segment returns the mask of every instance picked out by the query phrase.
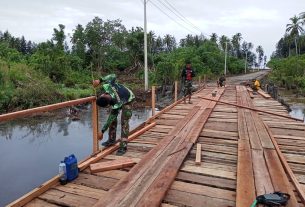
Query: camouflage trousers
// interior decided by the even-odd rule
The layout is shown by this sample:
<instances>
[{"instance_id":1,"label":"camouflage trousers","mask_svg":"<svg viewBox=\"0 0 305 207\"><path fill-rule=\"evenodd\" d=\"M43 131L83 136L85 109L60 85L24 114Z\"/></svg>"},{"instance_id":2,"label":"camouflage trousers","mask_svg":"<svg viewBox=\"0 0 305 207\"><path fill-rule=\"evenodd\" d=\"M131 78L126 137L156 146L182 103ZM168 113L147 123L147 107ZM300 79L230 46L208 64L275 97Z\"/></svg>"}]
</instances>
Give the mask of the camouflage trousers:
<instances>
[{"instance_id":1,"label":"camouflage trousers","mask_svg":"<svg viewBox=\"0 0 305 207\"><path fill-rule=\"evenodd\" d=\"M130 102L129 104L123 105L122 109L121 118L121 141L127 141L127 140L129 133L129 121L132 116L132 105ZM109 140L115 142L116 138L117 123L117 119L116 119L110 124L109 129Z\"/></svg>"},{"instance_id":2,"label":"camouflage trousers","mask_svg":"<svg viewBox=\"0 0 305 207\"><path fill-rule=\"evenodd\" d=\"M193 94L192 93L192 81L190 81L186 80L184 84L184 90L183 88L184 96L186 96Z\"/></svg>"}]
</instances>

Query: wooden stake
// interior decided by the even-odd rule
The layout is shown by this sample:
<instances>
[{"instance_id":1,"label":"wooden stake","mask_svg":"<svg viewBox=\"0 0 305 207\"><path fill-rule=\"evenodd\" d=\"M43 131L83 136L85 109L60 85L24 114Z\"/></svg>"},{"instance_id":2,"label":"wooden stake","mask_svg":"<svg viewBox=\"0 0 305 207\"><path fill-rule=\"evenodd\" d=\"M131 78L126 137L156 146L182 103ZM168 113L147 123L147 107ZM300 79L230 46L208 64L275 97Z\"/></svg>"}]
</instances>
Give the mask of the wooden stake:
<instances>
[{"instance_id":1,"label":"wooden stake","mask_svg":"<svg viewBox=\"0 0 305 207\"><path fill-rule=\"evenodd\" d=\"M98 115L98 111L96 103L96 101L92 101L92 121L93 137L93 149L92 154L94 154L99 150L98 141L98 117L97 117Z\"/></svg>"},{"instance_id":2,"label":"wooden stake","mask_svg":"<svg viewBox=\"0 0 305 207\"><path fill-rule=\"evenodd\" d=\"M178 90L178 81L175 81L175 95L174 102L178 101L177 100Z\"/></svg>"},{"instance_id":3,"label":"wooden stake","mask_svg":"<svg viewBox=\"0 0 305 207\"><path fill-rule=\"evenodd\" d=\"M196 157L195 164L197 165L201 165L201 144L198 143L197 145L196 152Z\"/></svg>"},{"instance_id":4,"label":"wooden stake","mask_svg":"<svg viewBox=\"0 0 305 207\"><path fill-rule=\"evenodd\" d=\"M201 86L201 76L199 76L198 85L200 89Z\"/></svg>"},{"instance_id":5,"label":"wooden stake","mask_svg":"<svg viewBox=\"0 0 305 207\"><path fill-rule=\"evenodd\" d=\"M151 95L152 99L152 116L156 115L155 114L155 86L152 86L152 97Z\"/></svg>"},{"instance_id":6,"label":"wooden stake","mask_svg":"<svg viewBox=\"0 0 305 207\"><path fill-rule=\"evenodd\" d=\"M206 88L206 75L204 75L204 85Z\"/></svg>"}]
</instances>

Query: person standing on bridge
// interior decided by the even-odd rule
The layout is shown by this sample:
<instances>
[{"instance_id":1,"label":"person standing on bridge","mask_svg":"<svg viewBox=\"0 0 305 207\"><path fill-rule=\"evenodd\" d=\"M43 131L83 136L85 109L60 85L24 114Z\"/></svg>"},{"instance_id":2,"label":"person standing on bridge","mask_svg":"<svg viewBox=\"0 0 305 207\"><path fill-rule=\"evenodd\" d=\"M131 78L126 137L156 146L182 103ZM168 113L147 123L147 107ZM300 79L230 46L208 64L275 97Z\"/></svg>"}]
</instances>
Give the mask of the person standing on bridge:
<instances>
[{"instance_id":1,"label":"person standing on bridge","mask_svg":"<svg viewBox=\"0 0 305 207\"><path fill-rule=\"evenodd\" d=\"M129 121L132 115L132 104L135 98L135 96L132 91L125 86L121 84L117 83L115 74L111 74L93 81L93 86L96 87L102 83L103 83L102 88L104 92L97 98L96 102L98 106L102 107L106 107L111 106L111 111L106 122L102 128L102 134L99 136L101 140L103 138L103 134L109 127L109 140L101 144L104 146L107 147L114 145L116 141L117 117L121 109L122 110L121 117L121 135L120 146L117 152L117 155L123 155L127 150L127 144L129 132Z\"/></svg>"},{"instance_id":2,"label":"person standing on bridge","mask_svg":"<svg viewBox=\"0 0 305 207\"><path fill-rule=\"evenodd\" d=\"M217 81L217 86L220 87L225 87L225 83L226 79L224 75L225 74L222 74Z\"/></svg>"},{"instance_id":3,"label":"person standing on bridge","mask_svg":"<svg viewBox=\"0 0 305 207\"><path fill-rule=\"evenodd\" d=\"M186 103L186 99L188 95L189 101L188 103L192 104L191 100L192 90L192 80L194 76L195 78L195 73L194 69L192 69L190 61L186 61L186 65L185 68L183 68L181 75L183 86L184 84L184 90L183 88L184 94L184 103Z\"/></svg>"}]
</instances>

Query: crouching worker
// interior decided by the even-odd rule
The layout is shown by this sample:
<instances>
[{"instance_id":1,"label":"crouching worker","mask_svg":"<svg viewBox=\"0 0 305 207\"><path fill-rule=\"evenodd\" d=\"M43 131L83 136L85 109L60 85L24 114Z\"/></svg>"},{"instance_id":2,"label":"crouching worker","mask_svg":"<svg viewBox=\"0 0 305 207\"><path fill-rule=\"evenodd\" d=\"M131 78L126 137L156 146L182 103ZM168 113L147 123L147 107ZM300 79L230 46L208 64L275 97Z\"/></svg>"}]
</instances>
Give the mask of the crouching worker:
<instances>
[{"instance_id":1,"label":"crouching worker","mask_svg":"<svg viewBox=\"0 0 305 207\"><path fill-rule=\"evenodd\" d=\"M255 79L254 80L253 78L251 87L255 93L256 92L260 89L260 84L259 80Z\"/></svg>"},{"instance_id":2,"label":"crouching worker","mask_svg":"<svg viewBox=\"0 0 305 207\"><path fill-rule=\"evenodd\" d=\"M93 80L93 86L96 87L102 83L102 88L104 93L99 96L96 101L97 105L101 107L106 107L111 106L111 111L106 122L102 128L102 134L109 128L109 140L101 144L104 146L107 147L114 145L116 143L116 139L117 119L120 110L122 110L121 117L121 135L120 146L117 152L117 155L123 155L127 150L127 145L129 130L129 121L132 115L132 108L131 110L132 103L135 97L132 91L125 86L116 82L116 77L113 73L104 77L99 80Z\"/></svg>"},{"instance_id":3,"label":"crouching worker","mask_svg":"<svg viewBox=\"0 0 305 207\"><path fill-rule=\"evenodd\" d=\"M226 79L224 75L220 75L222 76L218 78L220 79L217 80L217 86L220 87L225 87L225 83Z\"/></svg>"}]
</instances>

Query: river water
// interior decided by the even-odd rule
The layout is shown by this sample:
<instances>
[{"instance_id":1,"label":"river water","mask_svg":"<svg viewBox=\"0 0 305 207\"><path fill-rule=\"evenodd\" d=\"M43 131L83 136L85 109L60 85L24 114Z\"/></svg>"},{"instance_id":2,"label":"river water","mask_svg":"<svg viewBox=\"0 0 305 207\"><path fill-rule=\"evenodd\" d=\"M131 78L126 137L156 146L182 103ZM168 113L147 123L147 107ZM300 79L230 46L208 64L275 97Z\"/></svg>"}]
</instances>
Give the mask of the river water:
<instances>
[{"instance_id":1,"label":"river water","mask_svg":"<svg viewBox=\"0 0 305 207\"><path fill-rule=\"evenodd\" d=\"M15 200L56 175L57 175L59 162L66 156L73 154L77 157L78 161L85 159L92 153L92 142L91 109L89 108L79 113L80 120L76 121L72 121L69 117L65 116L66 112L62 111L55 116L31 118L24 119L16 121L12 121L0 124L0 206L3 206ZM151 113L150 109L133 110L133 115L130 122L130 129L134 128L148 119ZM100 114L100 121L99 126L101 127L107 117L107 113L104 109ZM108 138L108 134L104 134L104 140ZM120 120L119 118L118 129L120 133Z\"/></svg>"}]
</instances>

